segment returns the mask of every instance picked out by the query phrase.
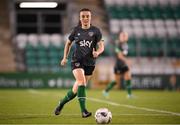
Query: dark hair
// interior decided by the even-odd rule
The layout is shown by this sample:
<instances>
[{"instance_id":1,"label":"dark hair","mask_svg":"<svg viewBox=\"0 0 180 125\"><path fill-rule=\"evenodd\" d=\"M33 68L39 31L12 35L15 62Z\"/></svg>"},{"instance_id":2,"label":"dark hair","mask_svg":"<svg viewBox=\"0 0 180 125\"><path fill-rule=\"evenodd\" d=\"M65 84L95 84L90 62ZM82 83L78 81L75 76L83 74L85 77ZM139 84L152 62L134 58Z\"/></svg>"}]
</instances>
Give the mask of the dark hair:
<instances>
[{"instance_id":1,"label":"dark hair","mask_svg":"<svg viewBox=\"0 0 180 125\"><path fill-rule=\"evenodd\" d=\"M79 13L83 11L87 11L91 12L91 10L87 8L84 8L80 10ZM79 19L78 26L81 26L81 21Z\"/></svg>"},{"instance_id":2,"label":"dark hair","mask_svg":"<svg viewBox=\"0 0 180 125\"><path fill-rule=\"evenodd\" d=\"M87 8L84 8L80 10L79 13L83 11L90 11L91 13L91 10Z\"/></svg>"}]
</instances>

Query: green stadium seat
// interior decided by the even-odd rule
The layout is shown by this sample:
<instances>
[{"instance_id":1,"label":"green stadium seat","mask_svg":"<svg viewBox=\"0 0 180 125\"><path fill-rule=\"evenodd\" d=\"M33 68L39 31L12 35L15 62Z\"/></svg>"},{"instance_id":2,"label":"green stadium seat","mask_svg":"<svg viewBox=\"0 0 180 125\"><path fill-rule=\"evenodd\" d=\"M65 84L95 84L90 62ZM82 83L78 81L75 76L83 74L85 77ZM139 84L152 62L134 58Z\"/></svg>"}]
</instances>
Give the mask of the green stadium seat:
<instances>
[{"instance_id":1,"label":"green stadium seat","mask_svg":"<svg viewBox=\"0 0 180 125\"><path fill-rule=\"evenodd\" d=\"M153 17L152 12L153 14L153 9L150 7L144 6L146 7L140 7L140 12L142 20L143 19L152 19Z\"/></svg>"},{"instance_id":2,"label":"green stadium seat","mask_svg":"<svg viewBox=\"0 0 180 125\"><path fill-rule=\"evenodd\" d=\"M32 58L36 56L36 52L33 50L26 49L25 52L25 56L28 57Z\"/></svg>"},{"instance_id":3,"label":"green stadium seat","mask_svg":"<svg viewBox=\"0 0 180 125\"><path fill-rule=\"evenodd\" d=\"M136 7L129 7L128 10L129 8L129 13L128 13L132 19L137 18L141 18L141 13L140 8L135 6Z\"/></svg>"},{"instance_id":4,"label":"green stadium seat","mask_svg":"<svg viewBox=\"0 0 180 125\"><path fill-rule=\"evenodd\" d=\"M36 46L37 50L37 57L39 58L48 56L47 55L47 48L42 45L43 44L38 44L37 48Z\"/></svg>"},{"instance_id":5,"label":"green stadium seat","mask_svg":"<svg viewBox=\"0 0 180 125\"><path fill-rule=\"evenodd\" d=\"M179 19L180 17L180 6L171 7L171 6L140 6L130 6L132 7L127 6L123 6L113 5L115 6L110 6L108 7L108 11L110 15L111 18L120 19L128 19L132 18L133 19L137 18L148 19L172 19L174 18Z\"/></svg>"},{"instance_id":6,"label":"green stadium seat","mask_svg":"<svg viewBox=\"0 0 180 125\"><path fill-rule=\"evenodd\" d=\"M177 38L169 38L167 41L167 55L171 57L180 57L180 50L179 52L180 48L180 38L176 37Z\"/></svg>"},{"instance_id":7,"label":"green stadium seat","mask_svg":"<svg viewBox=\"0 0 180 125\"><path fill-rule=\"evenodd\" d=\"M177 6L172 8L174 13L174 17L177 19L180 19L180 6Z\"/></svg>"},{"instance_id":8,"label":"green stadium seat","mask_svg":"<svg viewBox=\"0 0 180 125\"><path fill-rule=\"evenodd\" d=\"M162 41L160 40L162 39L156 38L152 38L148 40L149 42L149 47L151 48L150 53L151 56L154 57L158 57L163 56L163 46L164 42Z\"/></svg>"},{"instance_id":9,"label":"green stadium seat","mask_svg":"<svg viewBox=\"0 0 180 125\"><path fill-rule=\"evenodd\" d=\"M42 58L38 58L37 61L38 65L41 66L48 66L49 62L48 58L44 57L40 57Z\"/></svg>"},{"instance_id":10,"label":"green stadium seat","mask_svg":"<svg viewBox=\"0 0 180 125\"><path fill-rule=\"evenodd\" d=\"M50 45L48 49L48 56L51 58L53 58L56 57L54 58L61 57L63 56L63 47L58 48L58 47L51 45Z\"/></svg>"},{"instance_id":11,"label":"green stadium seat","mask_svg":"<svg viewBox=\"0 0 180 125\"><path fill-rule=\"evenodd\" d=\"M58 65L59 65L61 59L56 57L57 58L50 58L49 63L51 67Z\"/></svg>"},{"instance_id":12,"label":"green stadium seat","mask_svg":"<svg viewBox=\"0 0 180 125\"><path fill-rule=\"evenodd\" d=\"M140 44L140 55L144 57L145 56L150 56L150 52L148 43L148 39L144 37L143 38L137 39Z\"/></svg>"},{"instance_id":13,"label":"green stadium seat","mask_svg":"<svg viewBox=\"0 0 180 125\"><path fill-rule=\"evenodd\" d=\"M38 68L37 59L35 58L28 57L30 58L26 58L26 64L28 73L29 72L37 72L38 70Z\"/></svg>"},{"instance_id":14,"label":"green stadium seat","mask_svg":"<svg viewBox=\"0 0 180 125\"><path fill-rule=\"evenodd\" d=\"M36 58L26 58L26 62L28 67L35 66L37 66L37 63Z\"/></svg>"},{"instance_id":15,"label":"green stadium seat","mask_svg":"<svg viewBox=\"0 0 180 125\"><path fill-rule=\"evenodd\" d=\"M34 47L30 44L26 44L25 49L25 63L26 61L27 71L30 72L36 72L37 70L37 66L38 68L37 64L36 53L36 48Z\"/></svg>"},{"instance_id":16,"label":"green stadium seat","mask_svg":"<svg viewBox=\"0 0 180 125\"><path fill-rule=\"evenodd\" d=\"M164 18L164 19L168 19L173 18L171 19L175 18L173 13L173 9L169 6L167 7L163 7L162 10L162 14Z\"/></svg>"},{"instance_id":17,"label":"green stadium seat","mask_svg":"<svg viewBox=\"0 0 180 125\"><path fill-rule=\"evenodd\" d=\"M153 13L153 18L156 19L162 19L163 17L162 13L162 9L158 6L154 7L153 6L153 11L152 15Z\"/></svg>"},{"instance_id":18,"label":"green stadium seat","mask_svg":"<svg viewBox=\"0 0 180 125\"><path fill-rule=\"evenodd\" d=\"M128 56L137 56L136 51L136 39L134 37L130 37L128 41L129 51Z\"/></svg>"},{"instance_id":19,"label":"green stadium seat","mask_svg":"<svg viewBox=\"0 0 180 125\"><path fill-rule=\"evenodd\" d=\"M130 11L128 7L126 7L122 6L118 8L118 12L116 14L117 18L122 19L126 18L130 18L130 12L128 11Z\"/></svg>"},{"instance_id":20,"label":"green stadium seat","mask_svg":"<svg viewBox=\"0 0 180 125\"><path fill-rule=\"evenodd\" d=\"M35 57L36 53L36 48L29 44L28 43L25 47L25 56L28 57Z\"/></svg>"},{"instance_id":21,"label":"green stadium seat","mask_svg":"<svg viewBox=\"0 0 180 125\"><path fill-rule=\"evenodd\" d=\"M167 55L170 57L175 57L176 55L175 46L176 46L175 42L169 41L167 41Z\"/></svg>"}]
</instances>

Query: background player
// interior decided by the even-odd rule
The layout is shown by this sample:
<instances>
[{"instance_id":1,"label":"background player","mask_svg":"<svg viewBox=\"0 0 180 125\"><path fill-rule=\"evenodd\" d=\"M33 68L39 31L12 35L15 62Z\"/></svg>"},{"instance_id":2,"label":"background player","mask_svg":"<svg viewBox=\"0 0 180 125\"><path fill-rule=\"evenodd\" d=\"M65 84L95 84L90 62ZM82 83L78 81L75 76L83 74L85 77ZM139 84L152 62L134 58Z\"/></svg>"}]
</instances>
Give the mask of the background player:
<instances>
[{"instance_id":1,"label":"background player","mask_svg":"<svg viewBox=\"0 0 180 125\"><path fill-rule=\"evenodd\" d=\"M127 45L128 38L128 34L125 32L120 32L119 35L119 39L115 44L116 61L114 68L114 75L115 81L110 82L106 88L103 92L103 95L106 97L108 97L108 93L113 87L114 86L117 84L119 85L121 80L121 77L123 77L126 83L126 88L128 93L128 97L132 97L131 86L131 72L128 66L128 61L126 57L128 53L128 43Z\"/></svg>"},{"instance_id":2,"label":"background player","mask_svg":"<svg viewBox=\"0 0 180 125\"><path fill-rule=\"evenodd\" d=\"M64 52L64 56L61 62L61 65L64 66L67 62L68 55L72 44L74 41L74 48L71 60L71 65L73 74L76 80L73 86L73 88L68 91L66 95L60 102L55 111L55 115L59 115L64 105L71 100L76 97L76 93L77 94L83 118L91 116L91 112L87 111L85 103L86 99L86 95L85 90L86 84L90 78L94 70L95 66L95 60L104 50L104 44L102 40L101 41L102 35L99 29L94 26L91 25L91 12L89 9L85 8L81 10L80 11L80 21L79 25L75 27L69 37L69 40L66 42ZM97 51L96 49L96 44L98 47Z\"/></svg>"}]
</instances>

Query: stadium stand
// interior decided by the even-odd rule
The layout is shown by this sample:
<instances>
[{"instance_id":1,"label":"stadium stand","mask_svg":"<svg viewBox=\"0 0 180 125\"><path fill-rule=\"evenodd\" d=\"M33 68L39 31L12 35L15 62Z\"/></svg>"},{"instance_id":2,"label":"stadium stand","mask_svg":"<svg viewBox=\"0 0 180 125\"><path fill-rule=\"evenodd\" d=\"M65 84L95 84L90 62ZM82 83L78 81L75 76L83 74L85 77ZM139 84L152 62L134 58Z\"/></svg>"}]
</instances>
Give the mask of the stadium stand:
<instances>
[{"instance_id":1,"label":"stadium stand","mask_svg":"<svg viewBox=\"0 0 180 125\"><path fill-rule=\"evenodd\" d=\"M7 57L11 59L7 61L12 63L12 65L16 65L12 69L17 71L38 72L59 72L59 60L63 55L63 51L64 43L68 35L67 33L71 30L72 26L76 25L78 21L78 12L79 8L86 7L94 11L93 24L96 25L102 29L106 47L103 57L108 58L113 55L113 43L120 29L129 33L129 54L133 63L133 73L138 74L143 73L147 74L156 73L163 73L179 72L175 68L179 67L180 47L180 37L179 39L180 31L180 0L103 0L84 1L80 0L76 0L66 3L68 1L61 1L63 6L48 12L47 14L37 10L41 14L33 15L33 17L39 17L32 20L27 20L21 15L26 15L26 10L21 10L18 6L19 1L15 1L9 5L16 7L10 9L11 14L17 18L13 31L17 31L13 35L13 43L14 49L11 48L16 55L16 59L11 52ZM164 63L159 67L155 67L153 71L149 70L143 70L146 64L152 67L156 63ZM62 69L62 71L70 71L70 66L66 69ZM167 65L167 70L166 72L162 65ZM49 17L55 18L54 23ZM38 24L35 30L33 28L36 23ZM15 11L17 15L11 13ZM67 12L62 14L60 11ZM9 52L0 52L2 54ZM59 17L57 20L55 17ZM2 22L1 25L5 25ZM54 26L55 30L52 30ZM4 50L0 48L0 51ZM3 5L1 7L3 10Z\"/></svg>"},{"instance_id":2,"label":"stadium stand","mask_svg":"<svg viewBox=\"0 0 180 125\"><path fill-rule=\"evenodd\" d=\"M119 31L119 27L123 30L128 32L131 38L130 42L131 42L132 38L135 43L131 43L129 44L137 45L135 54L131 54L134 52L134 49L129 49L133 51L129 53L131 56L135 56L138 52L140 56L147 56L147 57L151 56L155 57L164 56L164 55L170 57L180 57L179 46L180 48L179 37L178 37L180 34L179 29L180 29L179 25L180 13L180 2L177 0L162 0L164 1L158 0L134 0L130 1L122 0L114 0L110 1L106 0L107 10L109 14L110 20L110 28L112 34L117 34Z\"/></svg>"}]
</instances>

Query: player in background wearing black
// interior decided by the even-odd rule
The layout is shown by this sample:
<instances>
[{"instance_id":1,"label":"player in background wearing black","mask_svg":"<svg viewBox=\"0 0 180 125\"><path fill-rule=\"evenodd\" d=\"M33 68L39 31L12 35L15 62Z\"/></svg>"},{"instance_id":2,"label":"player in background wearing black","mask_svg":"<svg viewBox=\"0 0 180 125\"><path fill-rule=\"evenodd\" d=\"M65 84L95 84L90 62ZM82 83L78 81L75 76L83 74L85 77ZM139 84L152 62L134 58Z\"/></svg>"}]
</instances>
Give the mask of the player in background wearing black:
<instances>
[{"instance_id":1,"label":"player in background wearing black","mask_svg":"<svg viewBox=\"0 0 180 125\"><path fill-rule=\"evenodd\" d=\"M119 85L120 83L121 77L123 77L126 83L126 88L128 93L127 97L130 98L132 97L131 84L131 72L128 66L128 61L126 55L127 57L128 51L128 43L127 45L128 38L128 34L125 32L120 32L119 35L119 40L116 41L115 45L116 61L114 68L114 75L115 81L110 82L106 88L103 92L103 94L106 98L107 97L109 96L108 92L117 84Z\"/></svg>"},{"instance_id":2,"label":"player in background wearing black","mask_svg":"<svg viewBox=\"0 0 180 125\"><path fill-rule=\"evenodd\" d=\"M63 65L64 67L68 60L67 60L72 43L73 43L74 48L73 53L71 59L71 63L72 71L76 81L75 82L72 88L67 92L66 96L62 99L58 105L55 110L55 115L59 115L61 111L65 104L75 98L77 94L82 114L83 119L92 115L92 113L87 111L86 104L86 94L85 89L89 79L91 77L95 67L95 61L98 56L104 51L104 43L102 39L101 41L102 35L99 29L91 24L91 12L89 9L85 8L79 11L80 22L79 25L74 28L71 33L65 45L64 52L64 56L61 62L62 67ZM97 50L96 48L97 45Z\"/></svg>"}]
</instances>

